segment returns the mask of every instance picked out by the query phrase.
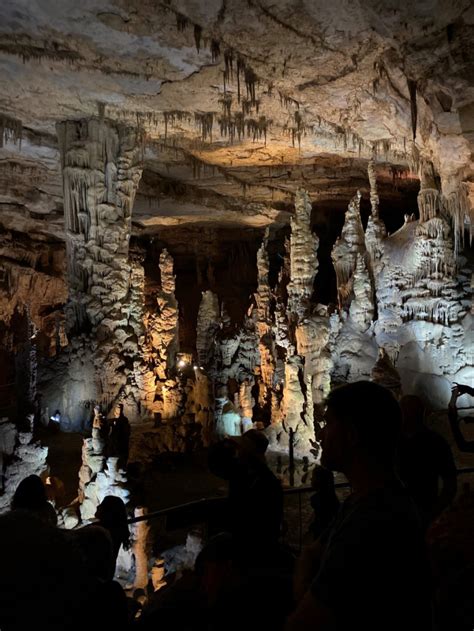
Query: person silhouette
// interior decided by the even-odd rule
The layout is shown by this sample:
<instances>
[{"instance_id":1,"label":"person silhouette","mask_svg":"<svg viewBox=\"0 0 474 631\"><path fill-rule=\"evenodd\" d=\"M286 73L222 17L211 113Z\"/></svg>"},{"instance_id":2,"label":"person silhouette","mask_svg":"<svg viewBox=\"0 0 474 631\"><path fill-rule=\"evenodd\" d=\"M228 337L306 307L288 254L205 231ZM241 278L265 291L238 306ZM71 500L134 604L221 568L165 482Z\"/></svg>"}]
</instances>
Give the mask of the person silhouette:
<instances>
[{"instance_id":1,"label":"person silhouette","mask_svg":"<svg viewBox=\"0 0 474 631\"><path fill-rule=\"evenodd\" d=\"M457 487L457 474L456 467L450 446L443 437L425 426L424 422L425 408L421 399L414 395L406 395L400 399L400 405L402 412L402 435L398 449L398 473L414 500L421 514L426 527L435 518L452 503L456 495ZM439 492L439 484L441 480L442 487Z\"/></svg>"},{"instance_id":2,"label":"person silhouette","mask_svg":"<svg viewBox=\"0 0 474 631\"><path fill-rule=\"evenodd\" d=\"M467 441L464 437L459 427L460 418L459 418L457 410L457 399L466 393L474 398L474 388L463 384L454 383L452 390L452 395L448 407L448 416L452 433L455 440L456 444L460 451L468 453L474 453L474 441ZM466 423L474 423L474 417L463 417L462 420Z\"/></svg>"},{"instance_id":3,"label":"person silhouette","mask_svg":"<svg viewBox=\"0 0 474 631\"><path fill-rule=\"evenodd\" d=\"M118 457L118 466L123 469L127 466L129 451L130 429L130 424L128 419L123 412L123 404L119 404L115 407L114 416L109 423L109 433L107 443L107 449L108 457Z\"/></svg>"},{"instance_id":4,"label":"person silhouette","mask_svg":"<svg viewBox=\"0 0 474 631\"><path fill-rule=\"evenodd\" d=\"M47 494L46 489L40 477L36 475L30 475L23 479L19 484L12 499L11 506L12 510L23 510L33 513L43 521L54 526L57 524L57 516L54 508L47 498Z\"/></svg>"},{"instance_id":5,"label":"person silhouette","mask_svg":"<svg viewBox=\"0 0 474 631\"><path fill-rule=\"evenodd\" d=\"M399 405L390 391L377 383L360 381L332 390L326 401L325 426L319 433L322 448L321 463L327 469L344 473L352 489L350 496L344 501L332 526L312 549L315 557L311 564L304 560L303 568L315 573L298 579L303 592L296 609L287 621L287 631L360 628L366 631L395 631L406 628L428 631L431 627L431 597L429 585L429 571L420 520L415 504L395 473L395 452L401 429L401 414Z\"/></svg>"}]
</instances>

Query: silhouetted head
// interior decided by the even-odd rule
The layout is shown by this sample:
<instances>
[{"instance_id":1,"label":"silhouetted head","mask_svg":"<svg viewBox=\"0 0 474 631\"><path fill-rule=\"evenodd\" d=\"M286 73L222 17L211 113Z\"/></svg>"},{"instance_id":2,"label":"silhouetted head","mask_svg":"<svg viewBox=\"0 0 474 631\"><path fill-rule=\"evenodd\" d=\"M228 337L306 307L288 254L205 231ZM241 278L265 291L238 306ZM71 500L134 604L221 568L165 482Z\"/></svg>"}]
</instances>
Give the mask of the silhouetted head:
<instances>
[{"instance_id":1,"label":"silhouetted head","mask_svg":"<svg viewBox=\"0 0 474 631\"><path fill-rule=\"evenodd\" d=\"M237 442L231 439L223 439L210 447L208 454L208 465L210 472L221 478L228 480L235 474L238 466L238 447Z\"/></svg>"},{"instance_id":2,"label":"silhouetted head","mask_svg":"<svg viewBox=\"0 0 474 631\"><path fill-rule=\"evenodd\" d=\"M122 499L118 497L109 495L104 498L97 508L96 513L96 517L105 525L115 525L126 522L128 518L125 505Z\"/></svg>"},{"instance_id":3,"label":"silhouetted head","mask_svg":"<svg viewBox=\"0 0 474 631\"><path fill-rule=\"evenodd\" d=\"M238 447L237 456L242 459L243 462L247 460L257 459L265 462L265 455L269 442L264 433L260 430L254 429L250 429L240 436L233 437L229 440L235 441Z\"/></svg>"},{"instance_id":4,"label":"silhouetted head","mask_svg":"<svg viewBox=\"0 0 474 631\"><path fill-rule=\"evenodd\" d=\"M127 522L128 518L126 507L122 499L118 497L109 495L104 498L97 508L95 516L99 521L101 525L110 531L115 531L116 533L120 533L120 540L126 548L129 542L129 530Z\"/></svg>"},{"instance_id":5,"label":"silhouetted head","mask_svg":"<svg viewBox=\"0 0 474 631\"><path fill-rule=\"evenodd\" d=\"M13 497L11 505L12 509L21 509L35 511L43 508L43 507L47 502L47 496L45 487L40 477L36 475L30 475L22 480L18 486Z\"/></svg>"},{"instance_id":6,"label":"silhouetted head","mask_svg":"<svg viewBox=\"0 0 474 631\"><path fill-rule=\"evenodd\" d=\"M383 469L389 469L393 466L395 450L401 431L401 415L400 406L391 392L381 385L367 381L359 381L332 390L326 401L325 426L317 436L321 441L322 452L321 465L333 471L340 471L346 473L356 459Z\"/></svg>"},{"instance_id":7,"label":"silhouetted head","mask_svg":"<svg viewBox=\"0 0 474 631\"><path fill-rule=\"evenodd\" d=\"M335 493L334 478L333 472L320 465L316 464L312 470L311 481L311 485L315 492L323 493Z\"/></svg>"},{"instance_id":8,"label":"silhouetted head","mask_svg":"<svg viewBox=\"0 0 474 631\"><path fill-rule=\"evenodd\" d=\"M423 427L423 423L425 412L425 406L422 400L417 395L405 395L400 400L400 406L402 414L402 429L403 433L409 435L414 433Z\"/></svg>"},{"instance_id":9,"label":"silhouetted head","mask_svg":"<svg viewBox=\"0 0 474 631\"><path fill-rule=\"evenodd\" d=\"M70 531L72 539L75 543L81 554L82 561L87 572L90 577L96 578L104 581L108 581L113 579L115 567L115 561L113 556L112 541L110 535L106 529L102 527L93 525L88 526Z\"/></svg>"}]
</instances>

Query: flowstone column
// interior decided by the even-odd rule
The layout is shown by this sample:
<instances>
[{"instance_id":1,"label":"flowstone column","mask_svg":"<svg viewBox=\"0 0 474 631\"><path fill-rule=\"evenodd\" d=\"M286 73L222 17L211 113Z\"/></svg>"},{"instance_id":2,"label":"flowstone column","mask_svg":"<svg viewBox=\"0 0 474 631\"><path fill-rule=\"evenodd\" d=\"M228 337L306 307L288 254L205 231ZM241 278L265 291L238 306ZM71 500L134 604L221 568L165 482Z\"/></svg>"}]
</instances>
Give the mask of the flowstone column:
<instances>
[{"instance_id":1,"label":"flowstone column","mask_svg":"<svg viewBox=\"0 0 474 631\"><path fill-rule=\"evenodd\" d=\"M145 357L148 368L147 379L150 391L153 392L153 399L150 403L152 411L161 413L164 419L174 418L174 409L179 409L180 405L170 404L171 400L179 402L182 395L179 381L176 377L175 365L178 348L178 321L179 317L178 304L175 295L175 285L174 262L172 257L165 248L160 255L159 264L161 283L159 288L152 296L148 303L144 321L145 331Z\"/></svg>"},{"instance_id":2,"label":"flowstone column","mask_svg":"<svg viewBox=\"0 0 474 631\"><path fill-rule=\"evenodd\" d=\"M356 196L352 199L348 206L345 216L345 222L341 233L341 237L337 239L331 254L336 274L339 308L342 310L347 311L349 307L353 290L353 277L357 262L357 255L361 254L365 256L366 251L365 244L365 237L360 215L360 203L361 195L358 191Z\"/></svg>"},{"instance_id":3,"label":"flowstone column","mask_svg":"<svg viewBox=\"0 0 474 631\"><path fill-rule=\"evenodd\" d=\"M268 235L268 231L266 231L260 248L257 253L257 265L258 281L257 292L254 294L256 303L256 327L259 339L260 369L261 380L263 387L259 388L259 404L261 408L270 405L275 367L275 353L272 328L271 305L272 299L272 295L269 283L269 259L267 251Z\"/></svg>"},{"instance_id":4,"label":"flowstone column","mask_svg":"<svg viewBox=\"0 0 474 631\"><path fill-rule=\"evenodd\" d=\"M283 347L286 332L289 339L284 370L283 398L281 408L281 421L286 432L280 435L279 443L283 447L292 429L295 450L299 455L308 454L314 436L312 382L317 369L313 361L314 357L320 353L321 336L314 335L313 318L311 301L314 281L318 268L317 250L319 243L318 237L311 231L311 202L306 191L300 189L296 192L295 205L295 214L291 222L291 228L289 266L290 278L287 288L288 298L286 323L281 306L277 306L277 326L278 344ZM273 413L277 411L274 404Z\"/></svg>"},{"instance_id":5,"label":"flowstone column","mask_svg":"<svg viewBox=\"0 0 474 631\"><path fill-rule=\"evenodd\" d=\"M365 234L365 244L367 251L367 259L368 267L374 281L375 291L377 288L377 277L381 270L383 264L384 248L384 240L386 237L386 229L382 220L380 219L378 210L379 204L379 199L377 189L375 165L374 159L371 159L368 164L368 174L370 186L370 191L371 213L369 217Z\"/></svg>"},{"instance_id":6,"label":"flowstone column","mask_svg":"<svg viewBox=\"0 0 474 631\"><path fill-rule=\"evenodd\" d=\"M118 397L127 380L126 362L122 350L127 341L137 344L135 333L130 325L129 295L131 283L131 266L129 260L129 247L132 207L142 170L140 164L141 155L138 130L100 119L60 122L57 127L62 166L69 298L66 315L68 330L71 335L85 334L90 337L95 375L87 375L88 380L96 382L100 402L107 406Z\"/></svg>"},{"instance_id":7,"label":"flowstone column","mask_svg":"<svg viewBox=\"0 0 474 631\"><path fill-rule=\"evenodd\" d=\"M312 207L307 191L298 188L295 199L295 214L291 221L290 256L290 281L287 288L288 296L287 310L291 317L297 316L301 320L308 312L313 291L313 284L318 268L317 250L319 243L318 236L311 231L311 213Z\"/></svg>"}]
</instances>

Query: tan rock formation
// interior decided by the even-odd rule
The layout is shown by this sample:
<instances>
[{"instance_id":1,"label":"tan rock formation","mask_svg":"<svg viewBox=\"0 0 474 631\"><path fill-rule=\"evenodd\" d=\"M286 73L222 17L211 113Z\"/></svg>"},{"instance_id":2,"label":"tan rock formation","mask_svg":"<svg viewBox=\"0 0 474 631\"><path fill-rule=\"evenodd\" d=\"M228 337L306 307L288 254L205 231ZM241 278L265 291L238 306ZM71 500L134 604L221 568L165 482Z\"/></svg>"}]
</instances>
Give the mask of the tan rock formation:
<instances>
[{"instance_id":1,"label":"tan rock formation","mask_svg":"<svg viewBox=\"0 0 474 631\"><path fill-rule=\"evenodd\" d=\"M295 214L291 220L290 255L290 281L287 288L288 298L287 311L289 315L301 319L308 311L310 301L313 291L313 284L318 268L317 250L319 242L318 238L311 230L311 214L312 208L308 193L302 189L298 189L295 198Z\"/></svg>"},{"instance_id":2,"label":"tan rock formation","mask_svg":"<svg viewBox=\"0 0 474 631\"><path fill-rule=\"evenodd\" d=\"M345 221L340 238L337 239L332 251L332 259L336 273L337 281L339 307L343 310L348 310L353 292L353 277L356 267L358 254L365 256L365 238L360 215L360 203L361 195L358 191L356 196L352 199L348 206L345 217Z\"/></svg>"}]
</instances>

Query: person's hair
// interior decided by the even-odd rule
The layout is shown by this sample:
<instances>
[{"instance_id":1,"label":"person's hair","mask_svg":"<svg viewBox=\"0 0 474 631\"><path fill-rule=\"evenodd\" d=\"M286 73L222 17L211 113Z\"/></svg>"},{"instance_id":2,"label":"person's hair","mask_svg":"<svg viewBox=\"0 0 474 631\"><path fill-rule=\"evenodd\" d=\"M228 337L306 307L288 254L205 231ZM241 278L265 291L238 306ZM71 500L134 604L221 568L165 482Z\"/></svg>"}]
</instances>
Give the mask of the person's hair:
<instances>
[{"instance_id":1,"label":"person's hair","mask_svg":"<svg viewBox=\"0 0 474 631\"><path fill-rule=\"evenodd\" d=\"M47 502L47 496L45 487L40 477L36 475L30 475L22 480L19 484L14 494L11 505L12 509L22 509L35 511L44 507Z\"/></svg>"},{"instance_id":2,"label":"person's hair","mask_svg":"<svg viewBox=\"0 0 474 631\"><path fill-rule=\"evenodd\" d=\"M211 473L221 478L228 479L232 474L234 470L234 462L237 455L237 442L227 438L219 441L210 447L208 454L208 467Z\"/></svg>"},{"instance_id":3,"label":"person's hair","mask_svg":"<svg viewBox=\"0 0 474 631\"><path fill-rule=\"evenodd\" d=\"M320 465L316 464L313 469L311 477L311 485L314 489L323 494L326 493L335 493L335 487L334 476L333 472Z\"/></svg>"},{"instance_id":4,"label":"person's hair","mask_svg":"<svg viewBox=\"0 0 474 631\"><path fill-rule=\"evenodd\" d=\"M269 444L269 440L261 431L254 429L250 429L244 433L240 439L240 441L248 441L253 448L257 454L261 455L265 454Z\"/></svg>"},{"instance_id":5,"label":"person's hair","mask_svg":"<svg viewBox=\"0 0 474 631\"><path fill-rule=\"evenodd\" d=\"M96 515L101 525L110 531L114 531L120 534L120 538L121 542L126 549L129 545L130 534L127 522L128 518L126 507L122 499L116 496L109 495L104 498L97 508Z\"/></svg>"},{"instance_id":6,"label":"person's hair","mask_svg":"<svg viewBox=\"0 0 474 631\"><path fill-rule=\"evenodd\" d=\"M359 446L370 460L382 464L392 464L397 444L401 431L401 412L399 404L393 395L388 389L377 383L366 381L359 381L350 384L346 384L332 390L326 400L326 404L337 416L340 420L351 424L355 430L359 441Z\"/></svg>"},{"instance_id":7,"label":"person's hair","mask_svg":"<svg viewBox=\"0 0 474 631\"><path fill-rule=\"evenodd\" d=\"M400 400L400 405L403 417L407 420L414 420L422 424L424 418L425 412L425 405L422 399L416 395L404 395Z\"/></svg>"},{"instance_id":8,"label":"person's hair","mask_svg":"<svg viewBox=\"0 0 474 631\"><path fill-rule=\"evenodd\" d=\"M70 536L72 541L80 552L85 567L89 575L95 578L105 581L113 580L114 574L114 560L112 546L112 541L109 533L104 527L93 525L88 526L70 531Z\"/></svg>"}]
</instances>

